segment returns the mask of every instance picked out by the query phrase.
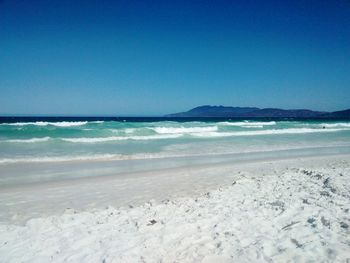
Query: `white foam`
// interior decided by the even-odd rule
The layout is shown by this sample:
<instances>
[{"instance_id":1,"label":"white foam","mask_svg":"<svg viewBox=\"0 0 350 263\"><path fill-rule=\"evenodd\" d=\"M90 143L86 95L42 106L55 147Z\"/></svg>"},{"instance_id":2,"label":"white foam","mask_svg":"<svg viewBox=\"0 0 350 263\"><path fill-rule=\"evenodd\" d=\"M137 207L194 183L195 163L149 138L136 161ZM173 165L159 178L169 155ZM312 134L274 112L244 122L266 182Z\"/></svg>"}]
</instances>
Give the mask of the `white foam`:
<instances>
[{"instance_id":1,"label":"white foam","mask_svg":"<svg viewBox=\"0 0 350 263\"><path fill-rule=\"evenodd\" d=\"M122 159L127 159L127 157L122 158L124 157L122 155L114 154L99 154L101 155L69 156L51 157L47 156L39 157L34 157L6 158L0 159L0 164L22 163L28 163L47 162L55 162L76 161L95 160Z\"/></svg>"},{"instance_id":2,"label":"white foam","mask_svg":"<svg viewBox=\"0 0 350 263\"><path fill-rule=\"evenodd\" d=\"M55 122L57 123L53 122L50 122L49 125L51 125L59 127L65 127L76 126L80 126L84 125L88 123L87 121L82 121L78 122Z\"/></svg>"},{"instance_id":3,"label":"white foam","mask_svg":"<svg viewBox=\"0 0 350 263\"><path fill-rule=\"evenodd\" d=\"M217 125L212 127L204 127L182 128L173 128L159 127L153 128L158 134L154 135L124 136L96 137L63 138L56 138L63 141L75 143L95 143L113 141L138 140L150 140L169 139L178 138L187 135L195 137L207 138L239 136L251 136L268 135L291 134L323 133L350 130L345 128L297 128L279 129L261 130L247 131L225 132L217 132ZM41 137L43 138L20 139L13 139L1 141L0 142L15 143L30 143L45 142L54 138L48 137Z\"/></svg>"},{"instance_id":4,"label":"white foam","mask_svg":"<svg viewBox=\"0 0 350 263\"><path fill-rule=\"evenodd\" d=\"M335 132L345 130L343 129L322 129L300 128L290 128L288 129L274 129L268 130L250 131L228 132L217 132L199 133L193 134L193 136L200 137L221 137L240 136L249 136L268 135L289 134L299 134L316 133L331 132Z\"/></svg>"},{"instance_id":5,"label":"white foam","mask_svg":"<svg viewBox=\"0 0 350 263\"><path fill-rule=\"evenodd\" d=\"M350 123L322 123L324 124L320 124L320 126L328 128L335 128L339 127L350 128Z\"/></svg>"},{"instance_id":6,"label":"white foam","mask_svg":"<svg viewBox=\"0 0 350 263\"><path fill-rule=\"evenodd\" d=\"M101 124L105 122L103 121L92 121L90 122L89 123Z\"/></svg>"},{"instance_id":7,"label":"white foam","mask_svg":"<svg viewBox=\"0 0 350 263\"><path fill-rule=\"evenodd\" d=\"M195 133L210 132L214 132L218 130L218 127L216 126L211 126L207 127L156 127L148 128L160 134L182 134Z\"/></svg>"},{"instance_id":8,"label":"white foam","mask_svg":"<svg viewBox=\"0 0 350 263\"><path fill-rule=\"evenodd\" d=\"M0 125L13 126L25 126L29 125L42 126L47 126L48 124L48 122L43 122L40 121L36 122L26 122L10 123L4 123Z\"/></svg>"},{"instance_id":9,"label":"white foam","mask_svg":"<svg viewBox=\"0 0 350 263\"><path fill-rule=\"evenodd\" d=\"M276 125L276 123L275 121L265 122L251 122L245 121L243 122L222 122L218 123L219 125L234 126L242 127L255 128L263 128L263 126L271 126Z\"/></svg>"},{"instance_id":10,"label":"white foam","mask_svg":"<svg viewBox=\"0 0 350 263\"><path fill-rule=\"evenodd\" d=\"M72 138L61 138L61 140L69 142L78 143L95 143L113 141L134 140L149 140L166 139L177 138L183 135L179 134L170 134L168 135L160 135L140 136L126 136L122 137L122 136L101 137L96 137L88 138L90 137Z\"/></svg>"},{"instance_id":11,"label":"white foam","mask_svg":"<svg viewBox=\"0 0 350 263\"><path fill-rule=\"evenodd\" d=\"M26 126L30 125L39 126L46 126L50 125L58 127L64 127L77 126L81 126L86 124L89 122L85 121L67 122L68 121L58 122L45 122L40 121L36 122L25 122L9 123L5 123L0 125L15 126Z\"/></svg>"},{"instance_id":12,"label":"white foam","mask_svg":"<svg viewBox=\"0 0 350 263\"><path fill-rule=\"evenodd\" d=\"M48 141L52 138L48 137L41 137L43 138L39 138L23 139L13 139L9 140L1 141L0 142L17 143L29 143L44 142Z\"/></svg>"},{"instance_id":13,"label":"white foam","mask_svg":"<svg viewBox=\"0 0 350 263\"><path fill-rule=\"evenodd\" d=\"M110 132L111 130L111 132L119 134L119 133L123 132L127 134L135 133L134 132L138 129L134 128L127 128L125 129L109 129Z\"/></svg>"},{"instance_id":14,"label":"white foam","mask_svg":"<svg viewBox=\"0 0 350 263\"><path fill-rule=\"evenodd\" d=\"M125 133L129 134L135 132L136 130L136 128L128 128L124 130L125 132Z\"/></svg>"}]
</instances>

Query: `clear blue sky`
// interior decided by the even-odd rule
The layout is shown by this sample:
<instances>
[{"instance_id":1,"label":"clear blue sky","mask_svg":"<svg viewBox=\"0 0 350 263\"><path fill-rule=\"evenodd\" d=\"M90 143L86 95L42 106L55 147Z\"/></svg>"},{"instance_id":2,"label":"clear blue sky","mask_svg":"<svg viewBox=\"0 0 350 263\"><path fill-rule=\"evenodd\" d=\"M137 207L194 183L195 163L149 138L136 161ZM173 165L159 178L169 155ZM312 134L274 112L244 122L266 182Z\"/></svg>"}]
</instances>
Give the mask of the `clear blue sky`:
<instances>
[{"instance_id":1,"label":"clear blue sky","mask_svg":"<svg viewBox=\"0 0 350 263\"><path fill-rule=\"evenodd\" d=\"M72 1L0 0L0 114L110 115L159 115L186 110L202 104L220 105L295 108L309 108L317 110L338 110L350 108L350 0L260 1L141 1Z\"/></svg>"}]
</instances>

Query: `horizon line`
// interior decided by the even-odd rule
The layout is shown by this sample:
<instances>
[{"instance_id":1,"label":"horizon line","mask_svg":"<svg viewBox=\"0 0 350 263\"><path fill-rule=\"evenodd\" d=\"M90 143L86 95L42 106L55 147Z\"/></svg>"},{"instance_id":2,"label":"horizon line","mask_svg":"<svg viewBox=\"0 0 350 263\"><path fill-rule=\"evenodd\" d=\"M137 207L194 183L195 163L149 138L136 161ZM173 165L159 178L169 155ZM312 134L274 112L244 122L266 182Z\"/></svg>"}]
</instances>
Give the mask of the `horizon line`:
<instances>
[{"instance_id":1,"label":"horizon line","mask_svg":"<svg viewBox=\"0 0 350 263\"><path fill-rule=\"evenodd\" d=\"M164 117L167 115L177 113L186 112L191 110L195 108L207 106L216 107L226 107L243 108L247 108L270 109L293 110L306 110L322 112L326 113L330 113L334 112L347 110L350 109L350 107L348 108L332 111L322 111L305 108L293 108L289 109L274 107L261 107L263 108L252 106L231 106L215 105L205 104L207 105L202 105L194 107L185 111L179 111L171 113L155 114L144 115L130 114L121 115L107 114L106 115L102 114L93 115L83 114L65 114L55 113L51 114L35 113L18 113L14 114L10 113L0 113L0 118L5 117L109 117L120 118L141 117L145 118L160 117Z\"/></svg>"}]
</instances>

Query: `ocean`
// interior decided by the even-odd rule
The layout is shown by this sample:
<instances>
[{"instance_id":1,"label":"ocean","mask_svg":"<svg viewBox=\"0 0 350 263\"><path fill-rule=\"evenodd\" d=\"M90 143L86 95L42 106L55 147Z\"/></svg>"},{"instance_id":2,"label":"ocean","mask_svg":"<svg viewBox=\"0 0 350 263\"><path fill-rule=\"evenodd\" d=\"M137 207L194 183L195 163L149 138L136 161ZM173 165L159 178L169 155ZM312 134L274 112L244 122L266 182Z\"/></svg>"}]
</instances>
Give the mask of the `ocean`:
<instances>
[{"instance_id":1,"label":"ocean","mask_svg":"<svg viewBox=\"0 0 350 263\"><path fill-rule=\"evenodd\" d=\"M92 162L111 160L142 160L142 167L148 166L157 160L160 166L164 165L165 158L182 158L187 162L195 157L206 157L205 162L210 161L221 155L250 156L259 153L264 155L274 152L300 150L318 153L325 151L331 151L335 153L350 152L350 121L306 120L285 119L277 120L257 119L253 120L239 119L215 119L197 118L191 119L141 118L61 118L48 117L32 118L10 118L2 117L0 121L0 184L14 179L12 167L23 167L15 173L17 180L24 180L25 176L24 170L31 164L48 164L40 169L34 169L32 173L36 180L45 180L45 178L58 178L63 175L62 170L50 173L50 165L54 164L68 166L72 161L87 165ZM119 171L133 170L134 166L127 166ZM47 177L38 175L46 173ZM69 170L64 176L69 176ZM85 176L85 174L80 173L79 176Z\"/></svg>"},{"instance_id":2,"label":"ocean","mask_svg":"<svg viewBox=\"0 0 350 263\"><path fill-rule=\"evenodd\" d=\"M271 172L282 163L291 160L287 168L303 169L304 160L312 158L322 158L341 162L343 156L350 154L350 122L343 120L248 119L205 119L127 118L0 118L0 222L22 222L33 217L54 214L72 206L77 209L100 208L109 204L115 206L136 205L152 199L163 200L172 194L179 195L204 191L210 186L231 185L231 181L246 167L252 167L255 175L264 176L263 166Z\"/></svg>"}]
</instances>

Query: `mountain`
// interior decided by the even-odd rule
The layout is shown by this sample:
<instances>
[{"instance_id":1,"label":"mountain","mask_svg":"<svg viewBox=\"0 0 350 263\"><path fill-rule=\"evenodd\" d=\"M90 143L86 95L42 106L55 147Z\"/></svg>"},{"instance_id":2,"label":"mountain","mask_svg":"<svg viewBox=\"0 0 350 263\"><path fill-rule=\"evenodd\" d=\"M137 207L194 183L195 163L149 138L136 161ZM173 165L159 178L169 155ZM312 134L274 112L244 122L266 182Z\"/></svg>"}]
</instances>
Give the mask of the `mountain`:
<instances>
[{"instance_id":1,"label":"mountain","mask_svg":"<svg viewBox=\"0 0 350 263\"><path fill-rule=\"evenodd\" d=\"M279 118L312 118L317 117L325 113L321 112L304 109L299 109L287 110L275 108L266 108L264 109L259 109L253 112L250 112L243 116L241 117L258 117Z\"/></svg>"},{"instance_id":2,"label":"mountain","mask_svg":"<svg viewBox=\"0 0 350 263\"><path fill-rule=\"evenodd\" d=\"M173 114L166 115L166 117L238 117L253 111L259 110L258 108L252 107L234 107L216 106L212 106L207 105L203 106L200 106L192 109L186 112L177 113Z\"/></svg>"},{"instance_id":3,"label":"mountain","mask_svg":"<svg viewBox=\"0 0 350 263\"><path fill-rule=\"evenodd\" d=\"M344 119L350 119L350 109L346 109L348 110L338 111L337 111L329 113L324 114L324 116L322 116L327 118Z\"/></svg>"},{"instance_id":4,"label":"mountain","mask_svg":"<svg viewBox=\"0 0 350 263\"><path fill-rule=\"evenodd\" d=\"M185 112L176 113L167 115L164 117L218 117L257 118L331 118L350 119L350 109L342 111L332 112L326 112L314 111L306 109L293 109L289 110L274 108L264 108L262 109L254 107L237 107L215 106L205 105L197 107Z\"/></svg>"}]
</instances>

